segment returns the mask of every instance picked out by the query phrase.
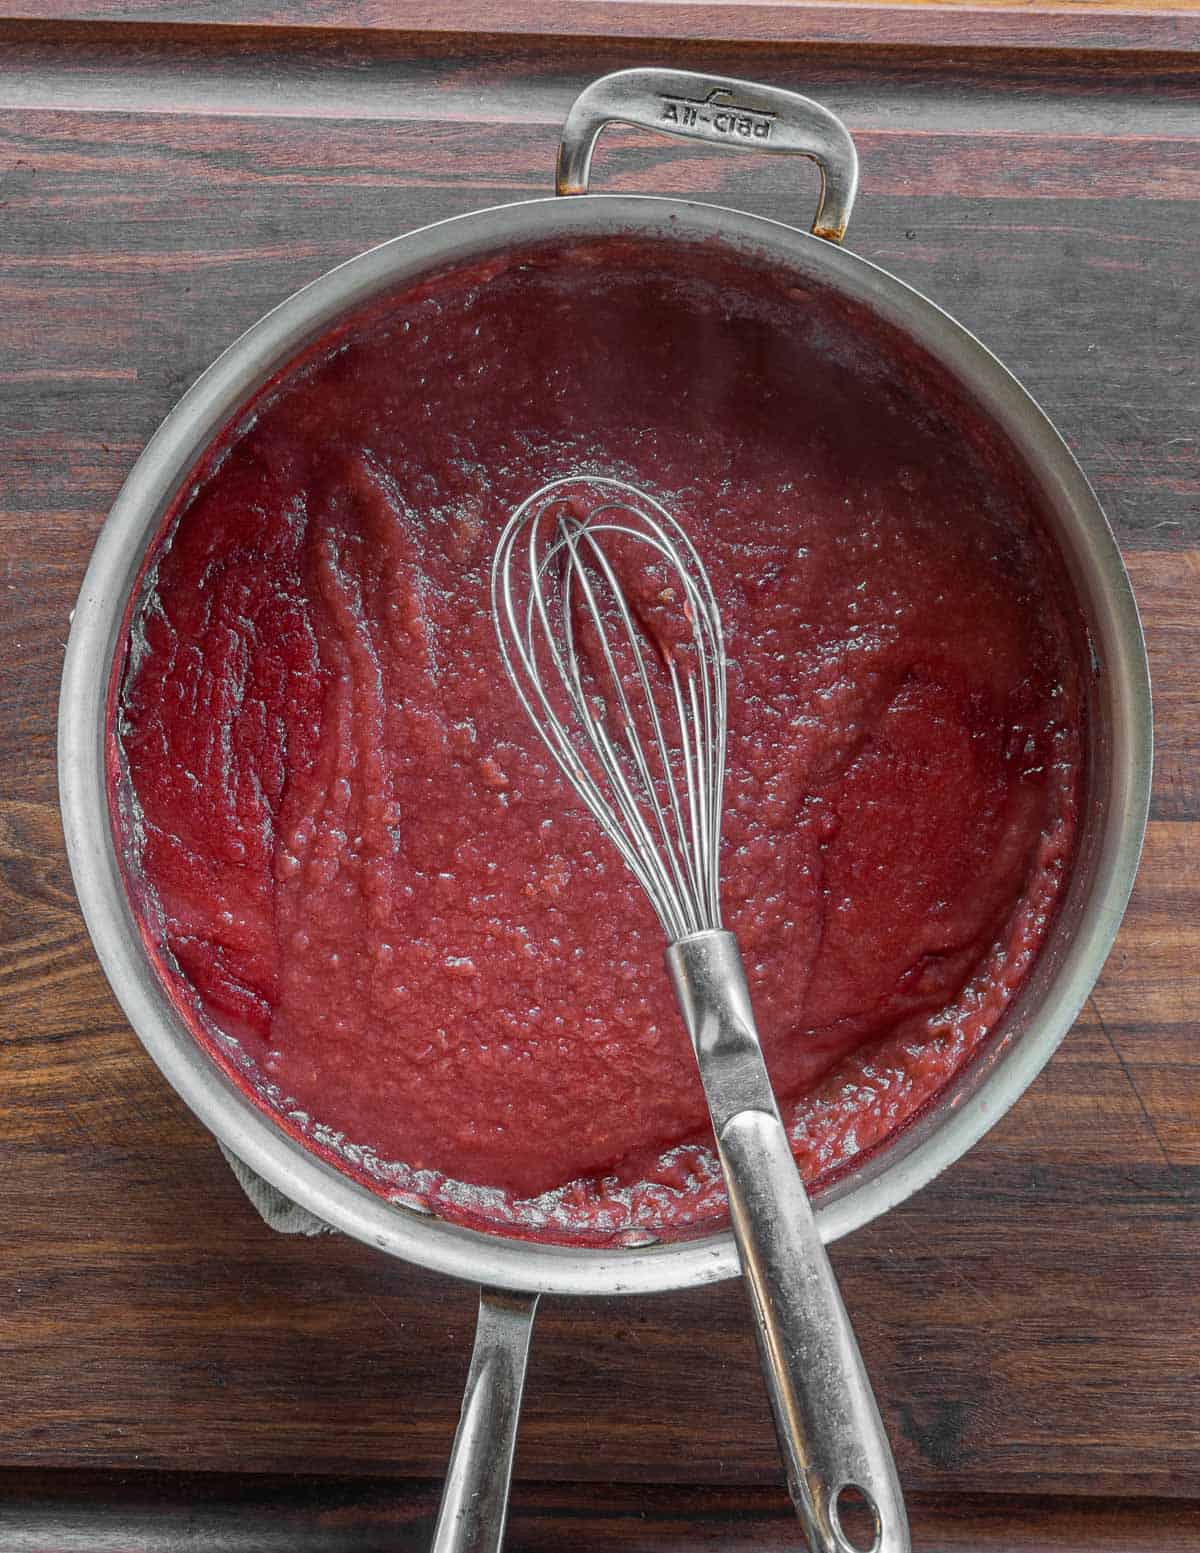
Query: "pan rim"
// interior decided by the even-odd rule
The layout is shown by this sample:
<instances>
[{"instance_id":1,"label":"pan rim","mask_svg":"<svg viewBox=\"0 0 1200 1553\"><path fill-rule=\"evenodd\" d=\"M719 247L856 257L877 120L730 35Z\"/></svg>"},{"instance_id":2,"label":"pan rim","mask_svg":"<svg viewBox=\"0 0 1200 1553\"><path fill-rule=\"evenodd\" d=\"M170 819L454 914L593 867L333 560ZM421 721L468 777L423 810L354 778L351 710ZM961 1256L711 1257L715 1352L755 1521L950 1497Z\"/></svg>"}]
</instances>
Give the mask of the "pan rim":
<instances>
[{"instance_id":1,"label":"pan rim","mask_svg":"<svg viewBox=\"0 0 1200 1553\"><path fill-rule=\"evenodd\" d=\"M106 711L117 638L144 553L182 481L237 408L320 331L374 295L431 270L546 238L641 234L677 239L717 238L807 272L896 325L944 365L1007 436L1062 524L1082 573L1092 584L1112 718L1108 810L1075 937L1064 948L1036 1022L1012 1041L964 1088L931 1127L922 1117L896 1139L816 1200L822 1238L833 1241L900 1203L964 1154L1022 1094L1066 1035L1108 954L1132 886L1148 813L1152 741L1149 677L1137 608L1118 548L1091 488L1060 436L1026 390L980 342L934 303L871 262L780 222L707 203L654 196L598 194L515 202L451 217L397 237L326 272L261 318L210 366L172 409L133 467L101 530L78 598L64 665L59 717L59 781L68 858L89 932L114 993L150 1056L199 1120L243 1162L324 1221L369 1245L436 1271L521 1291L587 1295L666 1291L736 1276L740 1268L730 1232L638 1249L567 1247L456 1226L388 1203L289 1136L226 1078L180 1019L149 961L123 888L110 826L105 754Z\"/></svg>"}]
</instances>

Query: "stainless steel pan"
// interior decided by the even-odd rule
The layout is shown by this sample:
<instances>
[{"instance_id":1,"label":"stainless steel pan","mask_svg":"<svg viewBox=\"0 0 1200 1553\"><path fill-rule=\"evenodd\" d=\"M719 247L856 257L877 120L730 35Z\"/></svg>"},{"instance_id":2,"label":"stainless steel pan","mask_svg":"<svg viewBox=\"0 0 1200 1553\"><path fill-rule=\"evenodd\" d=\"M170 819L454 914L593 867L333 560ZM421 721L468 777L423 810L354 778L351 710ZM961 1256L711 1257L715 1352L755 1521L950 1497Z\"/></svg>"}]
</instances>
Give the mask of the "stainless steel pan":
<instances>
[{"instance_id":1,"label":"stainless steel pan","mask_svg":"<svg viewBox=\"0 0 1200 1553\"><path fill-rule=\"evenodd\" d=\"M479 1327L435 1545L441 1551L499 1547L529 1336L538 1294L608 1295L680 1289L737 1275L736 1249L727 1231L689 1242L610 1250L565 1248L469 1230L390 1204L309 1152L248 1100L199 1046L174 1008L142 945L115 853L105 768L106 712L123 623L145 553L191 467L244 401L328 326L381 292L453 263L478 261L532 241L627 234L731 245L866 307L929 353L964 388L1020 460L1077 591L1091 639L1090 774L1077 862L1069 893L1033 973L990 1046L913 1125L840 1177L816 1202L822 1236L834 1241L907 1198L974 1144L1026 1089L1072 1025L1111 947L1134 877L1147 811L1151 766L1151 704L1146 658L1136 607L1118 549L1087 481L1052 425L1019 383L975 338L917 291L839 246L856 192L856 157L841 122L804 97L748 83L671 71L634 70L606 77L587 88L570 111L558 159L558 194L572 196L507 204L431 225L370 250L320 277L259 321L210 367L171 412L138 460L100 533L80 594L66 655L59 720L59 772L67 848L86 923L116 996L153 1059L200 1120L255 1171L331 1225L374 1248L481 1286ZM808 155L822 170L822 194L812 233L710 204L678 199L587 194L588 167L596 135L612 119L736 148Z\"/></svg>"}]
</instances>

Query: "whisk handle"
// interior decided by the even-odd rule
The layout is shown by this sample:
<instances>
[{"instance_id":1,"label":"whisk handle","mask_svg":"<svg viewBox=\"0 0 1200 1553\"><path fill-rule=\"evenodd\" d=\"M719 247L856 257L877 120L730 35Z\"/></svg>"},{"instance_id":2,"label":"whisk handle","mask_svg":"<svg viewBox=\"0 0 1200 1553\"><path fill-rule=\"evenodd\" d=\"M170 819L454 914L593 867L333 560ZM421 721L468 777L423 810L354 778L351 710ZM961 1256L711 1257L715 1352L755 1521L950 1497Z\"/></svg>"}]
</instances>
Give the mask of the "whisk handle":
<instances>
[{"instance_id":1,"label":"whisk handle","mask_svg":"<svg viewBox=\"0 0 1200 1553\"><path fill-rule=\"evenodd\" d=\"M910 1553L907 1520L894 1462L870 1383L766 1075L737 943L730 933L713 931L686 938L667 950L668 965L700 1064L729 1195L732 1222L755 1317L755 1333L792 1498L813 1553ZM874 1541L855 1541L839 1520L839 1502L846 1491L858 1489L875 1516Z\"/></svg>"},{"instance_id":2,"label":"whisk handle","mask_svg":"<svg viewBox=\"0 0 1200 1553\"><path fill-rule=\"evenodd\" d=\"M910 1546L905 1510L891 1452L861 1356L779 1117L750 1109L731 1118L719 1136L718 1145L730 1198L731 1214L755 1317L755 1331L793 1500L813 1553L846 1553L865 1546L880 1553L906 1553ZM860 1491L875 1515L876 1537L864 1545L846 1536L839 1518L839 1499L852 1488Z\"/></svg>"}]
</instances>

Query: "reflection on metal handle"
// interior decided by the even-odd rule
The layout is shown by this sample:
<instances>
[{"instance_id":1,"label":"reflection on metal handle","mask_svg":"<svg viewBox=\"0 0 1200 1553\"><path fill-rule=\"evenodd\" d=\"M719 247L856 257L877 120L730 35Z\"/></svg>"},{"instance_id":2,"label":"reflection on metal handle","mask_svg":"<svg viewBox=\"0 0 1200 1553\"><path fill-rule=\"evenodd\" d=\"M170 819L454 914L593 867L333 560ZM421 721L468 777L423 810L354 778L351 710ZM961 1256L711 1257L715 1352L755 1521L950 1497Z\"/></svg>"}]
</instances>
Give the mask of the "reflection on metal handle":
<instances>
[{"instance_id":1,"label":"reflection on metal handle","mask_svg":"<svg viewBox=\"0 0 1200 1553\"><path fill-rule=\"evenodd\" d=\"M857 189L858 165L855 147L842 121L821 105L797 93L755 83L676 70L639 68L608 74L589 85L573 103L564 126L557 162L557 194L586 194L593 148L603 127L616 121L736 148L803 155L817 162L823 186L811 231L817 236L839 243L845 234Z\"/></svg>"},{"instance_id":2,"label":"reflection on metal handle","mask_svg":"<svg viewBox=\"0 0 1200 1553\"><path fill-rule=\"evenodd\" d=\"M503 1542L519 1412L531 1334L538 1296L484 1288L480 1290L478 1322L459 1424L455 1437L432 1546L432 1553L499 1553Z\"/></svg>"},{"instance_id":3,"label":"reflection on metal handle","mask_svg":"<svg viewBox=\"0 0 1200 1553\"><path fill-rule=\"evenodd\" d=\"M755 1317L756 1338L792 1497L813 1553L908 1553L910 1546L906 1515L891 1452L866 1371L770 1088L758 1041L740 954L733 934L714 930L682 940L667 951L668 966L699 1061L728 1190L732 1222ZM875 1513L875 1537L865 1546L848 1535L839 1520L839 1496L857 1488Z\"/></svg>"},{"instance_id":4,"label":"reflection on metal handle","mask_svg":"<svg viewBox=\"0 0 1200 1553\"><path fill-rule=\"evenodd\" d=\"M861 1546L844 1534L838 1518L838 1500L844 1489L859 1489L875 1512L876 1536L868 1546L880 1553L906 1553L910 1546L905 1511L892 1456L861 1356L779 1118L760 1111L746 1111L731 1119L717 1140L729 1192L733 1223L754 1310L756 1334L793 1499L813 1553L846 1553Z\"/></svg>"}]
</instances>

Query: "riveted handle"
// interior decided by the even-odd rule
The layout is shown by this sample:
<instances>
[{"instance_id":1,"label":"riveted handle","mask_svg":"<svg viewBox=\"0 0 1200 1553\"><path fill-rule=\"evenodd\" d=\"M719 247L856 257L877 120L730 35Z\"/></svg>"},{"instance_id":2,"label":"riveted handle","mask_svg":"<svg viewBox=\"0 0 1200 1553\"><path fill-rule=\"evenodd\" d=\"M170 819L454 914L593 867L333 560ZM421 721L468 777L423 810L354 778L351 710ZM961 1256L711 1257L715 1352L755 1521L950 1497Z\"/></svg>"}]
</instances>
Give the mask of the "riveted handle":
<instances>
[{"instance_id":1,"label":"riveted handle","mask_svg":"<svg viewBox=\"0 0 1200 1553\"><path fill-rule=\"evenodd\" d=\"M795 92L744 81L677 70L640 68L611 73L590 84L573 103L564 125L557 161L556 186L558 195L586 194L591 160L597 138L607 123L620 122L739 149L803 155L815 161L821 173L821 192L811 232L834 243L843 240L857 190L858 164L854 144L842 121L820 104Z\"/></svg>"}]
</instances>

